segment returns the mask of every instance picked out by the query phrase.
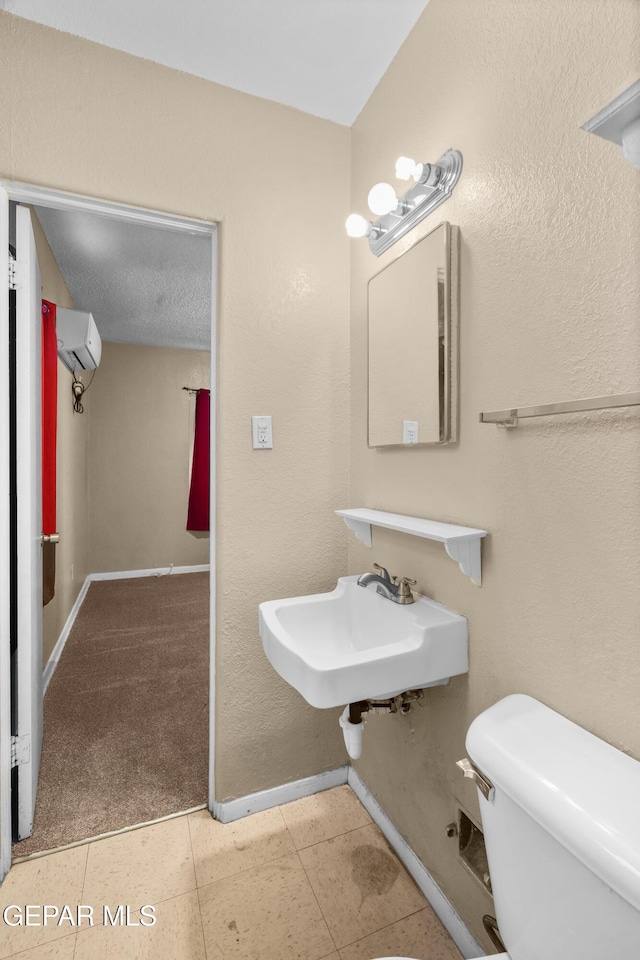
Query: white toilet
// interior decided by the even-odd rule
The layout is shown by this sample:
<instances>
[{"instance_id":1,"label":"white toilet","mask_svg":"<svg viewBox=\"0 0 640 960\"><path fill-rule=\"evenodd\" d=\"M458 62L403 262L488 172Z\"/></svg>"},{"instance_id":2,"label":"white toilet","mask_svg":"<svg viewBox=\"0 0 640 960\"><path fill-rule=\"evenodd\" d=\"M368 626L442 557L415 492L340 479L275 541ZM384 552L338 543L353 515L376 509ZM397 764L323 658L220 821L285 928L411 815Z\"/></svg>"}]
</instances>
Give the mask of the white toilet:
<instances>
[{"instance_id":1,"label":"white toilet","mask_svg":"<svg viewBox=\"0 0 640 960\"><path fill-rule=\"evenodd\" d=\"M640 957L640 763L524 694L506 697L476 718L469 729L465 743L472 762L465 775L474 777L479 787L479 798L498 926L507 952L493 956L505 960L633 960ZM410 960L397 957L380 960Z\"/></svg>"}]
</instances>

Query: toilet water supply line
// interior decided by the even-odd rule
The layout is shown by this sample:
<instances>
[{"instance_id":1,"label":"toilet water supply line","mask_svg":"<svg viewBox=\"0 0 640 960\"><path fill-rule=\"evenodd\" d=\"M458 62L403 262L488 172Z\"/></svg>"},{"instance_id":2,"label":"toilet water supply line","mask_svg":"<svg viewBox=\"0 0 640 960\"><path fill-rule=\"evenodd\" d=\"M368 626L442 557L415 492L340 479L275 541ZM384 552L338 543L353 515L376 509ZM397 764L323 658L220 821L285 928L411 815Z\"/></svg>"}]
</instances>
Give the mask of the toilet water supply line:
<instances>
[{"instance_id":1,"label":"toilet water supply line","mask_svg":"<svg viewBox=\"0 0 640 960\"><path fill-rule=\"evenodd\" d=\"M370 711L407 714L411 711L413 702L423 698L424 693L422 689L407 691L387 699L357 701L346 706L339 720L348 754L351 759L359 759L362 753L364 729L364 721L362 714Z\"/></svg>"}]
</instances>

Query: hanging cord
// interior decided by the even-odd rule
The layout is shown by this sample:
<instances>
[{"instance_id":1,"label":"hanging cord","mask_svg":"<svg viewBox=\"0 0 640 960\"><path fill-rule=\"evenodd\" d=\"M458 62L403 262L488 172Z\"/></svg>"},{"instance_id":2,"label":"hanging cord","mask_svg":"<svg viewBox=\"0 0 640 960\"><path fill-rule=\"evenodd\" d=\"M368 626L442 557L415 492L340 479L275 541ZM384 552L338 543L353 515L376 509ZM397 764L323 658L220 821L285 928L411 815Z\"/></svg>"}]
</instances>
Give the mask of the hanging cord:
<instances>
[{"instance_id":1,"label":"hanging cord","mask_svg":"<svg viewBox=\"0 0 640 960\"><path fill-rule=\"evenodd\" d=\"M97 367L93 372L93 375L89 383L85 386L82 380L76 377L75 371L73 374L72 391L74 412L80 414L84 413L84 407L82 403L82 397L92 384L95 377Z\"/></svg>"}]
</instances>

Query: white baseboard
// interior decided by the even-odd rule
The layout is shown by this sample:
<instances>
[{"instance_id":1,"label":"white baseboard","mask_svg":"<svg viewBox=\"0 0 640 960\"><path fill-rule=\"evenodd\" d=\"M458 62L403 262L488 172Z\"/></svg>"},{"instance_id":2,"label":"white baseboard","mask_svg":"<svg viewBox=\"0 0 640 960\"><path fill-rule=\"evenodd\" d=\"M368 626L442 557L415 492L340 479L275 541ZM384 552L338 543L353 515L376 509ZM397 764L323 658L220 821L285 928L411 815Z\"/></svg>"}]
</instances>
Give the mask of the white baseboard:
<instances>
[{"instance_id":1,"label":"white baseboard","mask_svg":"<svg viewBox=\"0 0 640 960\"><path fill-rule=\"evenodd\" d=\"M43 696L59 661L60 657L81 606L85 598L91 582L142 577L162 576L210 571L210 564L202 565L180 566L172 566L139 570L100 572L88 574L64 625L54 648L44 668L43 675Z\"/></svg>"},{"instance_id":2,"label":"white baseboard","mask_svg":"<svg viewBox=\"0 0 640 960\"><path fill-rule=\"evenodd\" d=\"M229 801L214 804L213 816L223 823L229 823L255 813L269 809L347 783L349 767L345 765L339 768L248 795Z\"/></svg>"},{"instance_id":3,"label":"white baseboard","mask_svg":"<svg viewBox=\"0 0 640 960\"><path fill-rule=\"evenodd\" d=\"M169 566L136 570L100 572L89 574L89 580L98 581L156 576L157 577L170 575L202 572L210 571L210 564L204 564L200 565L180 566Z\"/></svg>"},{"instance_id":4,"label":"white baseboard","mask_svg":"<svg viewBox=\"0 0 640 960\"><path fill-rule=\"evenodd\" d=\"M91 580L90 575L86 577L73 606L67 618L53 650L44 668L43 675L43 695L45 693L54 671L57 665L77 615L82 604L85 598L90 585Z\"/></svg>"},{"instance_id":5,"label":"white baseboard","mask_svg":"<svg viewBox=\"0 0 640 960\"><path fill-rule=\"evenodd\" d=\"M458 914L441 889L395 826L353 767L348 767L348 783L408 871L462 954L466 958L478 958L486 956L484 950L471 934Z\"/></svg>"}]
</instances>

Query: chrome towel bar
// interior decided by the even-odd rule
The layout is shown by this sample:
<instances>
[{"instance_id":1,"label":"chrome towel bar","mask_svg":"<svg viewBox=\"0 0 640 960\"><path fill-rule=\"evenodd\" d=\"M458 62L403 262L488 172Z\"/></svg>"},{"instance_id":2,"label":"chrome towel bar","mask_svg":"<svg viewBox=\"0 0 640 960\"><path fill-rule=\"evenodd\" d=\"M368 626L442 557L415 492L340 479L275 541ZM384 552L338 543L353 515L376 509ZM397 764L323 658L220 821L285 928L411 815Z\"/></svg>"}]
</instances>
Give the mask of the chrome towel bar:
<instances>
[{"instance_id":1,"label":"chrome towel bar","mask_svg":"<svg viewBox=\"0 0 640 960\"><path fill-rule=\"evenodd\" d=\"M527 407L521 407L497 411L483 412L479 414L479 422L484 423L491 423L508 427L516 427L519 419L571 413L631 406L640 406L640 393L629 393L618 395L594 397L571 401L556 403L550 403Z\"/></svg>"}]
</instances>

